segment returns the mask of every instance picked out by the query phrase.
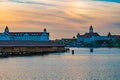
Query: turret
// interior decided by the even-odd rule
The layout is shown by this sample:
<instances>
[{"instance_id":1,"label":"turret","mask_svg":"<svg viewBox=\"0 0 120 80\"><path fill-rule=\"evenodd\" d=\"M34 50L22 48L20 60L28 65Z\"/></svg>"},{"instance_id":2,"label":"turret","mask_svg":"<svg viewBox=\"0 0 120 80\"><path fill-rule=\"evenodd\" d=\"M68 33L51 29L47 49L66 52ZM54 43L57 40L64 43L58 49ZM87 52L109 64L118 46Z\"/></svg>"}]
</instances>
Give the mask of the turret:
<instances>
[{"instance_id":1,"label":"turret","mask_svg":"<svg viewBox=\"0 0 120 80\"><path fill-rule=\"evenodd\" d=\"M111 37L112 36L110 32L108 33L108 37Z\"/></svg>"},{"instance_id":2,"label":"turret","mask_svg":"<svg viewBox=\"0 0 120 80\"><path fill-rule=\"evenodd\" d=\"M93 33L94 32L93 29L92 24L89 29L89 33Z\"/></svg>"},{"instance_id":3,"label":"turret","mask_svg":"<svg viewBox=\"0 0 120 80\"><path fill-rule=\"evenodd\" d=\"M41 41L49 41L49 34L46 29L45 27L41 36Z\"/></svg>"},{"instance_id":4,"label":"turret","mask_svg":"<svg viewBox=\"0 0 120 80\"><path fill-rule=\"evenodd\" d=\"M44 30L45 34L47 31L45 27Z\"/></svg>"},{"instance_id":5,"label":"turret","mask_svg":"<svg viewBox=\"0 0 120 80\"><path fill-rule=\"evenodd\" d=\"M78 37L81 35L78 33L77 36Z\"/></svg>"},{"instance_id":6,"label":"turret","mask_svg":"<svg viewBox=\"0 0 120 80\"><path fill-rule=\"evenodd\" d=\"M4 31L5 33L9 33L9 29L7 25Z\"/></svg>"}]
</instances>

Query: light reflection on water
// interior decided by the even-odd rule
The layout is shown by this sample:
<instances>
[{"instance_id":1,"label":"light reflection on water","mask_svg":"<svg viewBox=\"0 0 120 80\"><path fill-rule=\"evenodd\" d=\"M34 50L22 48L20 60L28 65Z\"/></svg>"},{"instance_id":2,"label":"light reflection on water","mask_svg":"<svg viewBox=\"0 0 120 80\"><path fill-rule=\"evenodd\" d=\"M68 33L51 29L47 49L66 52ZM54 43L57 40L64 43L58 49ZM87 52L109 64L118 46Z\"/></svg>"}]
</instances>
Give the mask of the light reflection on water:
<instances>
[{"instance_id":1,"label":"light reflection on water","mask_svg":"<svg viewBox=\"0 0 120 80\"><path fill-rule=\"evenodd\" d=\"M0 80L120 80L120 49L114 48L110 49L106 48L102 48L94 49L94 53L90 53L88 48L71 48L71 50L75 50L75 54L73 55L72 56L71 52L52 54L44 56L23 57L16 57L12 58L0 59Z\"/></svg>"}]
</instances>

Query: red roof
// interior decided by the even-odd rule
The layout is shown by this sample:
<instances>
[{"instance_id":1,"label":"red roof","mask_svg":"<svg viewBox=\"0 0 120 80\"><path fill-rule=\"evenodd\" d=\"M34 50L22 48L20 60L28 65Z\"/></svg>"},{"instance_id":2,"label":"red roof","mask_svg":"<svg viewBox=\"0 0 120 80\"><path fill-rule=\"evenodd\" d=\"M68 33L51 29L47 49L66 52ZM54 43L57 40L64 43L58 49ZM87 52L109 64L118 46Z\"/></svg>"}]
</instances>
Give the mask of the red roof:
<instances>
[{"instance_id":1,"label":"red roof","mask_svg":"<svg viewBox=\"0 0 120 80\"><path fill-rule=\"evenodd\" d=\"M86 37L83 35L78 35L78 37Z\"/></svg>"},{"instance_id":2,"label":"red roof","mask_svg":"<svg viewBox=\"0 0 120 80\"><path fill-rule=\"evenodd\" d=\"M85 33L84 35L85 37L96 36L101 36L99 34L95 32L96 33Z\"/></svg>"},{"instance_id":3,"label":"red roof","mask_svg":"<svg viewBox=\"0 0 120 80\"><path fill-rule=\"evenodd\" d=\"M80 37L86 37L97 36L101 36L99 34L95 32L96 33L86 33L83 35L77 35Z\"/></svg>"}]
</instances>

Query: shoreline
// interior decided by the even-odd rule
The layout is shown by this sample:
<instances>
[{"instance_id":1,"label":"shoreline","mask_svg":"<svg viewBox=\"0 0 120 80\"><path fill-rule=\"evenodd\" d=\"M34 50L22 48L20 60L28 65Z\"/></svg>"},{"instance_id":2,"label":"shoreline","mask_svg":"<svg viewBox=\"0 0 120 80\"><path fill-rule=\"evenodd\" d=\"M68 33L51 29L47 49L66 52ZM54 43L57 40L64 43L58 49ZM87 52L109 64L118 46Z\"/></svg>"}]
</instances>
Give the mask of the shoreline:
<instances>
[{"instance_id":1,"label":"shoreline","mask_svg":"<svg viewBox=\"0 0 120 80\"><path fill-rule=\"evenodd\" d=\"M66 46L68 47L64 46L67 48L120 48L120 47L79 47L75 46L73 47L74 46L70 47Z\"/></svg>"}]
</instances>

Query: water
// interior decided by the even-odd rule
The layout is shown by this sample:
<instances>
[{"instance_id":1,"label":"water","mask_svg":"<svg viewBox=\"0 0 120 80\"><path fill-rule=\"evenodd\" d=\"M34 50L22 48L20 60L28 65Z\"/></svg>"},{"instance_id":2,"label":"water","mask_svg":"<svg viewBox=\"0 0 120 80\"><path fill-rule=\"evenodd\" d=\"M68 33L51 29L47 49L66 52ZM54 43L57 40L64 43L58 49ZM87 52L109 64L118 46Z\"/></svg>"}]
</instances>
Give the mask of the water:
<instances>
[{"instance_id":1,"label":"water","mask_svg":"<svg viewBox=\"0 0 120 80\"><path fill-rule=\"evenodd\" d=\"M110 48L112 49L104 48L96 48L93 53L90 53L90 49L88 48L71 48L71 50L76 50L74 55L71 54L71 51L70 52L62 53L58 53L41 56L23 57L14 57L10 58L0 59L0 80L120 80L120 49L116 48Z\"/></svg>"}]
</instances>

